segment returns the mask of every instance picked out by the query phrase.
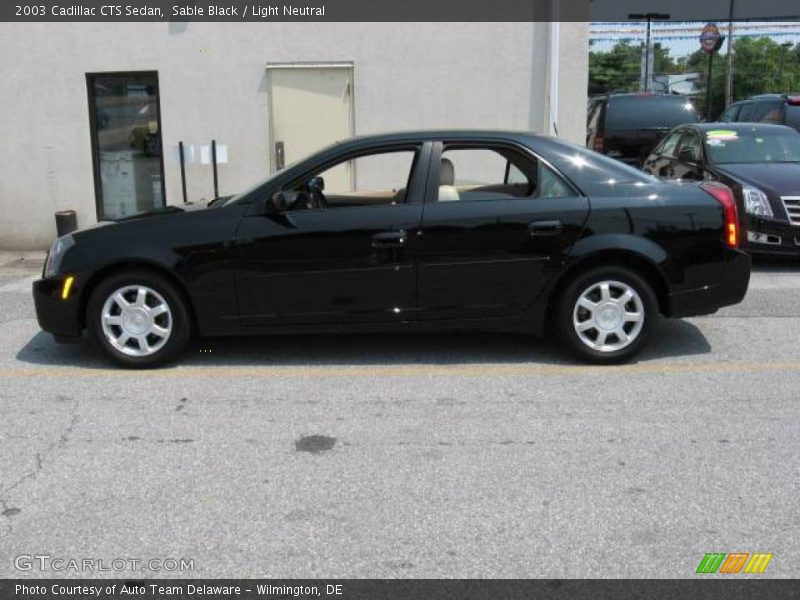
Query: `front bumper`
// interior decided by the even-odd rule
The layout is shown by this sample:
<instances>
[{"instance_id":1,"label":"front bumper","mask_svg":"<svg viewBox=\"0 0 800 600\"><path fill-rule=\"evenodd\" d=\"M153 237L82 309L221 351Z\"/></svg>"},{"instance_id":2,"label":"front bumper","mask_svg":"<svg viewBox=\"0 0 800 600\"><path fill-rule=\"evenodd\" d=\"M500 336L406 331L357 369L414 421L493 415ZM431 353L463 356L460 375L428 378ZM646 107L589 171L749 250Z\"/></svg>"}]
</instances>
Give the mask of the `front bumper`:
<instances>
[{"instance_id":1,"label":"front bumper","mask_svg":"<svg viewBox=\"0 0 800 600\"><path fill-rule=\"evenodd\" d=\"M43 331L50 333L59 338L75 338L80 336L82 330L80 317L78 279L74 280L66 299L62 297L66 275L60 275L53 278L36 280L33 284L33 296L38 323Z\"/></svg>"},{"instance_id":2,"label":"front bumper","mask_svg":"<svg viewBox=\"0 0 800 600\"><path fill-rule=\"evenodd\" d=\"M794 226L785 221L780 221L772 219L759 219L755 218L742 225L742 246L744 250L754 254L794 255L800 257L800 227Z\"/></svg>"},{"instance_id":3,"label":"front bumper","mask_svg":"<svg viewBox=\"0 0 800 600\"><path fill-rule=\"evenodd\" d=\"M669 299L669 316L681 318L713 313L720 308L741 302L746 294L750 279L751 259L748 254L740 250L726 249L722 275L718 281L700 288L672 293Z\"/></svg>"}]
</instances>

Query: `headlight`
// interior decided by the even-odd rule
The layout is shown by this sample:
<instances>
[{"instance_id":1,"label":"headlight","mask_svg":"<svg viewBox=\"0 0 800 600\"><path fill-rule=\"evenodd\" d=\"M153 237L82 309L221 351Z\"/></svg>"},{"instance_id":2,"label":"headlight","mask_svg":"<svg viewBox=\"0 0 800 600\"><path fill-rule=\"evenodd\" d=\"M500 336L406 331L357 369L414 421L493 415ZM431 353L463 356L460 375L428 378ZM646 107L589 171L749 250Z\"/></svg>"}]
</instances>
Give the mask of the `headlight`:
<instances>
[{"instance_id":1,"label":"headlight","mask_svg":"<svg viewBox=\"0 0 800 600\"><path fill-rule=\"evenodd\" d=\"M773 213L767 196L760 190L753 187L745 186L743 189L744 205L746 213L758 216L768 217L772 217Z\"/></svg>"},{"instance_id":2,"label":"headlight","mask_svg":"<svg viewBox=\"0 0 800 600\"><path fill-rule=\"evenodd\" d=\"M58 274L63 257L67 250L75 244L73 237L70 234L57 238L54 242L48 254L44 269L43 277L47 278Z\"/></svg>"}]
</instances>

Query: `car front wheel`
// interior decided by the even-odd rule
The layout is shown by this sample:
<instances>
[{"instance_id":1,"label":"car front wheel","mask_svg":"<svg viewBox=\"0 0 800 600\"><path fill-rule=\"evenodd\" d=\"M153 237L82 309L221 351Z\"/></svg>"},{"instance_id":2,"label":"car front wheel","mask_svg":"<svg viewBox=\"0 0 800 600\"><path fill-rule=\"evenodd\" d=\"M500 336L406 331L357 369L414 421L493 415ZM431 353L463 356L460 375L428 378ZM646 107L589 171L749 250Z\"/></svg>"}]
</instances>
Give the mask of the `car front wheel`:
<instances>
[{"instance_id":1,"label":"car front wheel","mask_svg":"<svg viewBox=\"0 0 800 600\"><path fill-rule=\"evenodd\" d=\"M185 346L190 336L190 320L187 308L178 289L171 283L159 275L145 271L115 274L101 282L92 293L87 306L87 325L94 339L109 357L123 366L143 368L157 366L175 358Z\"/></svg>"},{"instance_id":2,"label":"car front wheel","mask_svg":"<svg viewBox=\"0 0 800 600\"><path fill-rule=\"evenodd\" d=\"M569 349L584 359L596 363L618 363L630 359L644 346L653 321L657 314L657 301L651 288L646 281L633 271L620 267L605 267L591 270L576 277L568 284L561 297L557 312L557 326L560 338Z\"/></svg>"}]
</instances>

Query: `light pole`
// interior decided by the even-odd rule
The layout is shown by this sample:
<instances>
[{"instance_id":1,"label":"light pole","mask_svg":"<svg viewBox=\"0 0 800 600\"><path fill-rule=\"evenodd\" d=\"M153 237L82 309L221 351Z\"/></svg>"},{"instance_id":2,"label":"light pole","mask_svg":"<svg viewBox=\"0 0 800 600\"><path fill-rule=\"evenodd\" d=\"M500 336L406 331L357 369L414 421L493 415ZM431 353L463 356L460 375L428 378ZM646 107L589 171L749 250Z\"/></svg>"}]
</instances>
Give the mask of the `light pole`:
<instances>
[{"instance_id":1,"label":"light pole","mask_svg":"<svg viewBox=\"0 0 800 600\"><path fill-rule=\"evenodd\" d=\"M651 20L668 20L671 14L652 12L647 13L631 13L627 15L629 19L641 21L646 20L646 34L644 87L645 92L649 90L649 71L650 49Z\"/></svg>"}]
</instances>

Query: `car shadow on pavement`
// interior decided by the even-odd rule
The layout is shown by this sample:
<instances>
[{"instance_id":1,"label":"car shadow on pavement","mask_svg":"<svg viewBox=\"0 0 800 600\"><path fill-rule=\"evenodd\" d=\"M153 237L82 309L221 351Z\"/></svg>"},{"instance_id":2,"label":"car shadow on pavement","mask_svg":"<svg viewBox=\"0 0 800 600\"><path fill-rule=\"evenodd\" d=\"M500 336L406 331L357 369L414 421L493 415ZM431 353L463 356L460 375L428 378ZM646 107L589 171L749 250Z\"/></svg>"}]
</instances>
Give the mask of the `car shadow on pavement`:
<instances>
[{"instance_id":1,"label":"car shadow on pavement","mask_svg":"<svg viewBox=\"0 0 800 600\"><path fill-rule=\"evenodd\" d=\"M785 273L796 274L800 269L800 260L794 256L775 256L763 255L752 257L752 272L777 273Z\"/></svg>"},{"instance_id":2,"label":"car shadow on pavement","mask_svg":"<svg viewBox=\"0 0 800 600\"><path fill-rule=\"evenodd\" d=\"M184 353L173 366L305 366L425 364L429 365L523 363L546 364L581 364L562 350L552 337L536 338L529 335L493 333L457 333L452 334L389 334L319 335L207 338L197 338L191 341ZM57 345L49 335L39 332L15 355L18 361L31 364L92 369L104 369L113 365L86 337L78 344ZM655 325L649 344L635 360L639 362L668 358L677 358L708 353L712 350L700 329L689 321L660 319Z\"/></svg>"}]
</instances>

